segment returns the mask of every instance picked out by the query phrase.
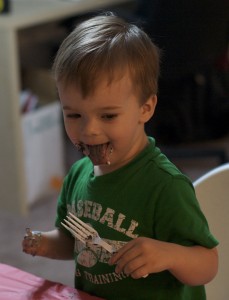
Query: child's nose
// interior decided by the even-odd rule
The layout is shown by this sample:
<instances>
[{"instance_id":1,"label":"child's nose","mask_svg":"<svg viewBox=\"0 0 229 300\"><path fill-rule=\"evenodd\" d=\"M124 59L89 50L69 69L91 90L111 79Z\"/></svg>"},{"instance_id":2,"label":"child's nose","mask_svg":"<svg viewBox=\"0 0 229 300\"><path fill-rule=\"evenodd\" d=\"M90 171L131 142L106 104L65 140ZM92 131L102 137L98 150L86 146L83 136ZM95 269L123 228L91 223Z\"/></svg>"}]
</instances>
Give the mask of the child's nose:
<instances>
[{"instance_id":1,"label":"child's nose","mask_svg":"<svg viewBox=\"0 0 229 300\"><path fill-rule=\"evenodd\" d=\"M82 132L84 136L89 136L98 135L100 131L100 127L97 121L93 119L86 119L88 120L84 120L82 126Z\"/></svg>"}]
</instances>

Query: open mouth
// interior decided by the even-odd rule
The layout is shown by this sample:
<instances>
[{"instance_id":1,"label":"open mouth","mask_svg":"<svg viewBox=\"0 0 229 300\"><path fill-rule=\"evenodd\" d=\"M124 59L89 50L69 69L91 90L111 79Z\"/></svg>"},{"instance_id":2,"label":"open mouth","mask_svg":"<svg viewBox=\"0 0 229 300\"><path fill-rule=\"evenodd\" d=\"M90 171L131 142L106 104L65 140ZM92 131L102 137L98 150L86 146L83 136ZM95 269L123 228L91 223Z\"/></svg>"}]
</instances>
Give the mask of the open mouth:
<instances>
[{"instance_id":1,"label":"open mouth","mask_svg":"<svg viewBox=\"0 0 229 300\"><path fill-rule=\"evenodd\" d=\"M76 144L77 147L79 151L81 151L84 155L89 157L93 164L96 165L110 164L110 157L113 151L113 150L112 146L110 142L106 142L108 143L93 145L89 145L82 143L80 143Z\"/></svg>"}]
</instances>

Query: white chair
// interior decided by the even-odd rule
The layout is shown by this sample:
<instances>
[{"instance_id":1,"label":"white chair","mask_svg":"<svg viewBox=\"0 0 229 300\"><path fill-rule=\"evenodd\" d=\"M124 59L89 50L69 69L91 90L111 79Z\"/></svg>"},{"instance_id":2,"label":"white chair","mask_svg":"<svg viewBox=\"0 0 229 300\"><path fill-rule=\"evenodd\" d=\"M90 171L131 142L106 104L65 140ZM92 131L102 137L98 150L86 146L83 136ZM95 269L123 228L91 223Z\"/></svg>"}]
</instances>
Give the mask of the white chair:
<instances>
[{"instance_id":1,"label":"white chair","mask_svg":"<svg viewBox=\"0 0 229 300\"><path fill-rule=\"evenodd\" d=\"M218 273L213 281L206 285L207 300L229 300L229 162L213 169L198 179L193 183L195 188L197 197L201 207L208 221L210 229L213 234L219 241L218 252L219 250L219 269Z\"/></svg>"}]
</instances>

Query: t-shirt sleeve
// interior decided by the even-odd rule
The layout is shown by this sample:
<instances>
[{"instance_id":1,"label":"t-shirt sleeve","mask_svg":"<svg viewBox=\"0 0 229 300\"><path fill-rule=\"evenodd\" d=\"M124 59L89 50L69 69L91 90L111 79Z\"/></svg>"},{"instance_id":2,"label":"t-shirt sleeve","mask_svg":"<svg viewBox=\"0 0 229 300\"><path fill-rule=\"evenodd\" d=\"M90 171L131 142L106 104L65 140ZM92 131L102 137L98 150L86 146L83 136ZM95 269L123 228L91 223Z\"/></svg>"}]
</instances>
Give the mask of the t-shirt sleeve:
<instances>
[{"instance_id":1,"label":"t-shirt sleeve","mask_svg":"<svg viewBox=\"0 0 229 300\"><path fill-rule=\"evenodd\" d=\"M156 209L155 235L157 239L184 245L184 246L199 245L209 248L214 248L219 243L211 233L209 229L208 223L201 209L196 197L194 189L191 183L183 177L176 176L178 177L172 177L166 185L158 198Z\"/></svg>"},{"instance_id":2,"label":"t-shirt sleeve","mask_svg":"<svg viewBox=\"0 0 229 300\"><path fill-rule=\"evenodd\" d=\"M57 205L57 210L55 224L56 227L59 228L64 231L67 235L72 236L71 233L62 226L61 221L62 223L64 218L65 219L68 212L67 195L67 190L68 176L66 176L60 193L58 198Z\"/></svg>"}]
</instances>

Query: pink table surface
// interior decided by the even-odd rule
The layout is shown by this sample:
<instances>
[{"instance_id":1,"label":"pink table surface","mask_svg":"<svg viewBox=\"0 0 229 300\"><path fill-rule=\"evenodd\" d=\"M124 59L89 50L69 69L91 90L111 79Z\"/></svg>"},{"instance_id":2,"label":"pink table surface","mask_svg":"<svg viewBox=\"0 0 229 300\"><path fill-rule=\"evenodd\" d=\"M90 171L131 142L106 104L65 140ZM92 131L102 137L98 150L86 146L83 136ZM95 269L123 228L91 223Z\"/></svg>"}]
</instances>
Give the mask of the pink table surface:
<instances>
[{"instance_id":1,"label":"pink table surface","mask_svg":"<svg viewBox=\"0 0 229 300\"><path fill-rule=\"evenodd\" d=\"M0 300L52 300L102 300L102 298L99 298L65 285L47 280L34 275L11 266L3 264L0 264Z\"/></svg>"}]
</instances>

